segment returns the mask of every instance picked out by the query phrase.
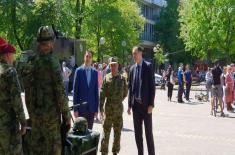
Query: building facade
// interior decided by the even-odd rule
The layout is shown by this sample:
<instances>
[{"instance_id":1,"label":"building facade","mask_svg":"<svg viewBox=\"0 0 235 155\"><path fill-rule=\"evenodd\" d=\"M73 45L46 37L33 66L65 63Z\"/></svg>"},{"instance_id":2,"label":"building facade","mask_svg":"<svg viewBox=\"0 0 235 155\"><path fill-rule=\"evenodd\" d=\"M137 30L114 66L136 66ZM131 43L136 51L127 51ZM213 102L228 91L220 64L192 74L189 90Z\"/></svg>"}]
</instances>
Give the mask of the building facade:
<instances>
[{"instance_id":1,"label":"building facade","mask_svg":"<svg viewBox=\"0 0 235 155\"><path fill-rule=\"evenodd\" d=\"M141 11L142 16L145 17L146 21L144 28L144 32L140 35L141 43L141 44L144 48L144 56L146 60L153 62L153 55L154 57L153 49L156 44L156 38L157 36L155 34L155 24L159 21L161 8L164 7L166 7L167 3L165 0L138 0L138 4L140 5Z\"/></svg>"}]
</instances>

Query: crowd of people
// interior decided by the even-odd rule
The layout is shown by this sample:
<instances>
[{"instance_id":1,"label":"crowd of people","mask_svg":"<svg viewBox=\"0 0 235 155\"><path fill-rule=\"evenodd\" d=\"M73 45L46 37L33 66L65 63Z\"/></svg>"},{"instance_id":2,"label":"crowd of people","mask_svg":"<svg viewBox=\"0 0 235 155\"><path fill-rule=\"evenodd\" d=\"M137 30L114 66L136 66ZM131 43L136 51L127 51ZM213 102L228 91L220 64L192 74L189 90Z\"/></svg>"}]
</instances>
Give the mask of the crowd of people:
<instances>
[{"instance_id":1,"label":"crowd of people","mask_svg":"<svg viewBox=\"0 0 235 155\"><path fill-rule=\"evenodd\" d=\"M227 66L221 67L220 67L218 63L212 68L208 67L208 69L205 76L206 88L206 94L208 99L211 103L211 115L213 115L213 110L215 106L215 101L218 102L218 106L220 107L221 116L224 116L224 107L226 106L227 110L232 112L234 109L232 105L235 103L235 65L233 64ZM163 74L163 78L166 80L166 84L168 88L167 94L168 100L169 101L173 100L172 99L172 95L174 86L177 81L178 83L178 93L177 97L178 99L178 103L183 103L183 95L184 93L184 97L188 102L192 102L190 100L190 92L193 80L193 73L190 69L190 65L186 65L186 67L181 63L179 69L178 67L177 78L175 75L171 65L170 64L165 74Z\"/></svg>"},{"instance_id":2,"label":"crowd of people","mask_svg":"<svg viewBox=\"0 0 235 155\"><path fill-rule=\"evenodd\" d=\"M174 71L171 65L170 64L164 76L162 77L166 80L166 84L168 88L167 95L168 99L171 103L172 99L174 85L178 82L178 93L177 97L178 99L178 103L184 103L183 98L183 93L185 97L185 98L188 102L192 102L190 100L190 93L192 82L192 72L190 69L190 65L186 65L186 67L181 63L178 69L177 76L177 77L175 76ZM186 86L186 91L185 89Z\"/></svg>"},{"instance_id":3,"label":"crowd of people","mask_svg":"<svg viewBox=\"0 0 235 155\"><path fill-rule=\"evenodd\" d=\"M14 46L9 43L4 39L0 38L0 113L0 154L20 155L24 154L22 146L22 140L21 136L26 134L27 125L31 127L30 136L27 148L29 154L38 155L63 155L62 146L63 148L60 130L61 120L69 130L71 126L71 114L68 105L68 84L72 72L63 61L61 68L58 60L53 53L54 45L54 31L48 26L39 27L37 38L37 48L33 55L25 61L24 66L17 73L13 66L15 50ZM103 125L103 132L100 151L103 155L108 155L108 147L111 128L114 129L113 155L117 155L120 150L121 132L123 125L123 101L128 93L128 114L133 116L133 120L136 144L137 145L138 155L144 155L143 134L143 122L144 122L147 145L149 155L155 155L155 150L153 134L152 113L154 106L155 92L154 73L152 64L144 60L142 56L143 48L138 46L134 46L132 52L133 58L135 62L130 69L127 83L126 73L120 73L118 60L114 57L110 58L109 64L105 67L92 63L93 55L91 51L87 50L84 55L84 63L75 70L73 81L73 114L75 119L82 117L87 120L88 128L92 130L95 117L99 114L104 118ZM18 74L22 77L22 83L25 95L25 102L29 116L29 120L26 120L21 94L20 81L19 83Z\"/></svg>"},{"instance_id":4,"label":"crowd of people","mask_svg":"<svg viewBox=\"0 0 235 155\"><path fill-rule=\"evenodd\" d=\"M232 105L235 101L234 88L235 90L235 65L233 64L225 66L223 68L218 65L220 64L217 64L213 67L215 68L208 68L208 70L206 74L206 84L207 92L208 96L211 96L211 114L213 114L213 110L215 105L215 101L218 101L219 103L220 108L221 112L221 115L224 116L223 110L226 105L227 111L231 112L234 110L232 106Z\"/></svg>"},{"instance_id":5,"label":"crowd of people","mask_svg":"<svg viewBox=\"0 0 235 155\"><path fill-rule=\"evenodd\" d=\"M71 126L71 114L68 106L69 82L73 73L73 114L75 118L83 117L87 120L88 128L93 129L94 120L99 112L103 120L103 132L100 151L103 155L107 155L111 128L114 128L114 141L112 150L113 155L117 155L120 150L121 132L123 125L123 100L128 96L128 108L127 113L133 116L135 139L138 151L138 155L144 155L143 136L143 124L144 122L148 153L150 155L155 155L155 150L153 134L152 113L154 107L155 91L155 83L153 65L142 58L143 48L139 46L132 47L132 55L135 62L127 72L127 69L120 66L116 57L111 57L108 64L103 64L93 63L93 51L87 50L84 55L84 64L75 69L75 73L63 62L61 67L57 58L53 55L54 43L54 34L50 27L46 26L39 29L37 39L37 50L33 56L28 59L26 65L20 71L21 77L23 77L23 85L25 96L25 101L30 119L26 120L21 97L21 87L18 77L19 72L14 69L13 64L15 51L15 47L2 38L0 38L0 111L0 154L11 154L22 155L23 153L21 136L26 134L27 125L31 127L30 141L28 146L32 155L61 155L62 147L62 142L60 132L60 128L61 118L69 129ZM206 75L206 86L208 96L211 96L211 115L215 106L215 101L218 101L220 109L221 116L224 116L224 106L226 105L228 111L233 111L232 105L235 99L235 65L233 64L227 66L221 69L218 64L212 68L208 68ZM168 101L172 101L173 88L176 82L178 82L178 102L183 103L183 94L185 94L185 99L190 103L190 91L193 79L192 72L189 65L180 64L177 74L177 79L174 75L173 66L169 66L164 76L168 87L167 95Z\"/></svg>"}]
</instances>

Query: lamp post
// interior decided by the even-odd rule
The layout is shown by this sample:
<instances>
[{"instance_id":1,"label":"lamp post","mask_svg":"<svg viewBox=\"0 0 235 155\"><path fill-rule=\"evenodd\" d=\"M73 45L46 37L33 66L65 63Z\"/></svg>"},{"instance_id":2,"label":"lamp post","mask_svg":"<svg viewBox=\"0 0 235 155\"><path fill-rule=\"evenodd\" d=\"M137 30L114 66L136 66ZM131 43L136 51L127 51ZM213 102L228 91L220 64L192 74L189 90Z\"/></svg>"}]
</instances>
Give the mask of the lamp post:
<instances>
[{"instance_id":1,"label":"lamp post","mask_svg":"<svg viewBox=\"0 0 235 155\"><path fill-rule=\"evenodd\" d=\"M100 38L100 42L99 42L101 46L102 47L105 43L105 39L106 38L102 37ZM102 64L103 62L103 51L101 47L102 60Z\"/></svg>"},{"instance_id":2,"label":"lamp post","mask_svg":"<svg viewBox=\"0 0 235 155\"><path fill-rule=\"evenodd\" d=\"M124 66L124 61L125 57L124 52L126 51L124 51L127 44L125 40L123 40L121 44L123 48L123 64Z\"/></svg>"}]
</instances>

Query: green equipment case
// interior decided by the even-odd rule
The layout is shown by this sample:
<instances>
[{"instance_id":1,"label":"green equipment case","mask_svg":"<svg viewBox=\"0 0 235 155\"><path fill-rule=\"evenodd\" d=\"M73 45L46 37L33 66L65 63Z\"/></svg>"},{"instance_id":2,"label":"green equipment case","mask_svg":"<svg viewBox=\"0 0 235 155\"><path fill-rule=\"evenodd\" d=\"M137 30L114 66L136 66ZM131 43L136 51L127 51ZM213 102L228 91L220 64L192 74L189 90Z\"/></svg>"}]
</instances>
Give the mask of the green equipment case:
<instances>
[{"instance_id":1,"label":"green equipment case","mask_svg":"<svg viewBox=\"0 0 235 155\"><path fill-rule=\"evenodd\" d=\"M70 146L67 146L65 150L65 155L95 155L97 154L99 141L100 135L98 132L95 132L90 130L86 133L88 134L80 135L78 135L73 132L74 131L69 132L67 139L70 142Z\"/></svg>"}]
</instances>

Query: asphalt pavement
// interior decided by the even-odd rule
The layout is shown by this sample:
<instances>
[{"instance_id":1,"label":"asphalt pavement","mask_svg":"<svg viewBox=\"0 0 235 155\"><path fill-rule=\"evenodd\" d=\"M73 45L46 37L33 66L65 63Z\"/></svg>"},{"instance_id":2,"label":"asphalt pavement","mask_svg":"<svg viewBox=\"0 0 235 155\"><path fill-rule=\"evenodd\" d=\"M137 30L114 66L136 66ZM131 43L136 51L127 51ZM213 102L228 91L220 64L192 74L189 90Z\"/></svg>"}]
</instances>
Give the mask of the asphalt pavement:
<instances>
[{"instance_id":1,"label":"asphalt pavement","mask_svg":"<svg viewBox=\"0 0 235 155\"><path fill-rule=\"evenodd\" d=\"M174 91L173 96L173 102L167 102L166 90L156 89L155 107L153 113L153 129L155 144L156 154L159 155L235 155L235 113L228 112L225 110L226 117L215 117L210 115L210 102L200 102L194 99L196 91L191 92L191 103L178 104L176 99L177 91ZM124 100L124 111L123 115L124 121L124 126L122 131L120 155L137 155L137 150L134 135L133 118L127 114L127 99ZM94 130L100 132L102 137L102 124L98 122L94 124ZM109 154L111 155L113 137L113 133L112 131L110 138ZM145 155L147 155L147 147L144 135ZM72 98L70 95L70 105L72 105Z\"/></svg>"}]
</instances>

